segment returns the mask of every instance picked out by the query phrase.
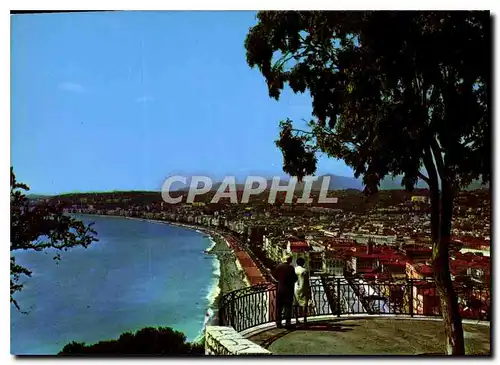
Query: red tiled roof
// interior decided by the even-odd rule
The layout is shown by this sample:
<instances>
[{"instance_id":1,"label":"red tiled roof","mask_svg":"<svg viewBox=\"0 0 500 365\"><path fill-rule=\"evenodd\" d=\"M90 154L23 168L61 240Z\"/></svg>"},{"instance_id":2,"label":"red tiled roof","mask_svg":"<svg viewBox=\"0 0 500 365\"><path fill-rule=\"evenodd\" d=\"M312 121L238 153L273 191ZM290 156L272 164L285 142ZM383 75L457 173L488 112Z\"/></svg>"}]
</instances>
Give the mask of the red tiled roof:
<instances>
[{"instance_id":1,"label":"red tiled roof","mask_svg":"<svg viewBox=\"0 0 500 365\"><path fill-rule=\"evenodd\" d=\"M429 282L424 280L413 280L413 285L418 288L430 288L434 287L434 283L433 282Z\"/></svg>"},{"instance_id":2,"label":"red tiled roof","mask_svg":"<svg viewBox=\"0 0 500 365\"><path fill-rule=\"evenodd\" d=\"M450 260L450 267L459 268L465 268L469 267L471 261L459 259L454 259L456 260Z\"/></svg>"},{"instance_id":3,"label":"red tiled roof","mask_svg":"<svg viewBox=\"0 0 500 365\"><path fill-rule=\"evenodd\" d=\"M433 272L432 266L431 268L430 266L420 263L418 264L414 264L413 266L419 273L424 274L432 274Z\"/></svg>"},{"instance_id":4,"label":"red tiled roof","mask_svg":"<svg viewBox=\"0 0 500 365\"><path fill-rule=\"evenodd\" d=\"M330 258L337 258L339 259L344 258L345 253L347 252L343 251L340 251L340 250L338 251L325 251L325 255Z\"/></svg>"},{"instance_id":5,"label":"red tiled roof","mask_svg":"<svg viewBox=\"0 0 500 365\"><path fill-rule=\"evenodd\" d=\"M291 251L294 252L303 252L310 251L310 248L298 247L291 247Z\"/></svg>"},{"instance_id":6,"label":"red tiled roof","mask_svg":"<svg viewBox=\"0 0 500 365\"><path fill-rule=\"evenodd\" d=\"M382 264L386 267L406 267L406 261L402 262L394 262L390 261L392 262L386 262Z\"/></svg>"},{"instance_id":7,"label":"red tiled roof","mask_svg":"<svg viewBox=\"0 0 500 365\"><path fill-rule=\"evenodd\" d=\"M420 289L419 287L418 294L429 296L437 296L437 292L435 288L424 288Z\"/></svg>"},{"instance_id":8,"label":"red tiled roof","mask_svg":"<svg viewBox=\"0 0 500 365\"><path fill-rule=\"evenodd\" d=\"M379 256L380 260L385 262L387 261L397 263L401 263L406 264L407 261L409 261L409 259L402 255L396 254L392 254L394 255L381 255Z\"/></svg>"},{"instance_id":9,"label":"red tiled roof","mask_svg":"<svg viewBox=\"0 0 500 365\"><path fill-rule=\"evenodd\" d=\"M427 247L417 246L418 247L405 248L405 251L408 253L432 253L432 249Z\"/></svg>"},{"instance_id":10,"label":"red tiled roof","mask_svg":"<svg viewBox=\"0 0 500 365\"><path fill-rule=\"evenodd\" d=\"M490 241L473 237L462 237L452 236L451 241L453 242L460 243L467 247L472 248L490 247L491 243Z\"/></svg>"},{"instance_id":11,"label":"red tiled roof","mask_svg":"<svg viewBox=\"0 0 500 365\"><path fill-rule=\"evenodd\" d=\"M472 262L469 267L473 268L482 269L487 269L489 267L489 263L481 262Z\"/></svg>"},{"instance_id":12,"label":"red tiled roof","mask_svg":"<svg viewBox=\"0 0 500 365\"><path fill-rule=\"evenodd\" d=\"M290 244L293 247L308 247L310 246L306 243L308 242L302 241L291 241Z\"/></svg>"},{"instance_id":13,"label":"red tiled roof","mask_svg":"<svg viewBox=\"0 0 500 365\"><path fill-rule=\"evenodd\" d=\"M307 251L311 250L311 248L306 242L302 241L297 241L293 242L290 242L290 248L292 252L300 252Z\"/></svg>"},{"instance_id":14,"label":"red tiled roof","mask_svg":"<svg viewBox=\"0 0 500 365\"><path fill-rule=\"evenodd\" d=\"M351 249L355 249L358 247L355 245L337 244L327 244L326 247L334 249L332 248L336 248L343 249L347 248Z\"/></svg>"},{"instance_id":15,"label":"red tiled roof","mask_svg":"<svg viewBox=\"0 0 500 365\"><path fill-rule=\"evenodd\" d=\"M376 253L369 254L365 253L355 253L354 256L361 259L374 258L379 258L380 256L380 254Z\"/></svg>"},{"instance_id":16,"label":"red tiled roof","mask_svg":"<svg viewBox=\"0 0 500 365\"><path fill-rule=\"evenodd\" d=\"M403 261L407 260L405 256L395 252L377 252L369 254L367 253L360 252L353 255L361 259L370 258L376 258L382 261L390 261L388 260L397 261Z\"/></svg>"},{"instance_id":17,"label":"red tiled roof","mask_svg":"<svg viewBox=\"0 0 500 365\"><path fill-rule=\"evenodd\" d=\"M471 253L456 253L455 257L456 259L451 261L451 262L455 261L471 263L476 263L482 265L483 267L487 267L490 265L491 261L490 257L486 256L481 256Z\"/></svg>"},{"instance_id":18,"label":"red tiled roof","mask_svg":"<svg viewBox=\"0 0 500 365\"><path fill-rule=\"evenodd\" d=\"M360 274L364 274L362 275L374 273L375 270L373 268L369 267L365 268L362 267L358 268L355 270Z\"/></svg>"}]
</instances>

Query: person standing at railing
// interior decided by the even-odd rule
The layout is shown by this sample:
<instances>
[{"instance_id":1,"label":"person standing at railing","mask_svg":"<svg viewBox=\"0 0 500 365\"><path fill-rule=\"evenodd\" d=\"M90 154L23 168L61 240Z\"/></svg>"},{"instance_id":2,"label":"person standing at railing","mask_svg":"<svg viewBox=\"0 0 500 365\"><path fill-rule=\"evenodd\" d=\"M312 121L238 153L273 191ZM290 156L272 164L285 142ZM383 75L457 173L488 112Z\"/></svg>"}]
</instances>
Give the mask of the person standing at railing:
<instances>
[{"instance_id":1,"label":"person standing at railing","mask_svg":"<svg viewBox=\"0 0 500 365\"><path fill-rule=\"evenodd\" d=\"M304 323L307 323L307 313L311 297L311 293L310 278L309 271L305 267L305 258L299 257L296 262L297 262L297 267L295 268L295 272L298 279L295 285L295 301L296 309L295 313L296 319L296 323L300 323L298 319L299 315L304 317Z\"/></svg>"},{"instance_id":2,"label":"person standing at railing","mask_svg":"<svg viewBox=\"0 0 500 365\"><path fill-rule=\"evenodd\" d=\"M293 260L293 257L288 257L285 262L278 265L274 271L273 276L277 281L276 304L276 324L278 328L282 328L282 312L284 311L286 327L291 327L291 320L294 296L294 289L295 283L298 279L294 268L291 264Z\"/></svg>"}]
</instances>

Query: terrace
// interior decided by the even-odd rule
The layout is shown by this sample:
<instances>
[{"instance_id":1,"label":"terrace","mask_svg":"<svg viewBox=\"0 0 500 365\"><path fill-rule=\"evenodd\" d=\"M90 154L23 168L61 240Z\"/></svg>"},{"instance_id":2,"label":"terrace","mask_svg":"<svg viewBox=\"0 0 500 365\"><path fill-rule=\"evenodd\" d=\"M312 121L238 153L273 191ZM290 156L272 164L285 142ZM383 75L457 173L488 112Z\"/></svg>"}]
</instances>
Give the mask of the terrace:
<instances>
[{"instance_id":1,"label":"terrace","mask_svg":"<svg viewBox=\"0 0 500 365\"><path fill-rule=\"evenodd\" d=\"M290 329L278 329L275 325L275 311L276 289L274 284L262 284L229 293L221 298L219 312L219 326L207 326L206 331L206 353L217 355L326 355L407 355L444 354L444 329L434 282L405 280L385 282L369 281L362 279L321 276L312 278L312 301L307 324L291 322L295 325ZM490 355L490 314L491 310L490 287L483 285L456 287L464 328L464 334L467 354Z\"/></svg>"}]
</instances>

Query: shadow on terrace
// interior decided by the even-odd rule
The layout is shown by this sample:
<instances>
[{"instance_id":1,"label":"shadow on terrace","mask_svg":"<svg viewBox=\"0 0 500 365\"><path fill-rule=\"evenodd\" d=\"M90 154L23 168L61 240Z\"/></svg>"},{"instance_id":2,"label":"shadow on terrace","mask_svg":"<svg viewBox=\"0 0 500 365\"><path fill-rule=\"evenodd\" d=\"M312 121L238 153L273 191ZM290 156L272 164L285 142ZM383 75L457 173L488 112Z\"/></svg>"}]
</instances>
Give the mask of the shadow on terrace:
<instances>
[{"instance_id":1,"label":"shadow on terrace","mask_svg":"<svg viewBox=\"0 0 500 365\"><path fill-rule=\"evenodd\" d=\"M206 352L213 354L240 354L237 349L246 349L241 354L252 354L247 346L252 347L254 352L262 354L287 355L444 355L444 331L435 284L431 281L418 281L406 280L386 282L371 282L355 278L338 278L322 276L312 278L312 301L309 311L308 323L295 324L291 329L278 329L275 325L275 306L276 290L274 284L260 284L229 293L221 298L219 312L219 327L207 327L207 347L213 346ZM491 302L489 286L469 283L457 285L456 289L463 320L466 354L473 355L490 355L490 324ZM220 332L225 329L235 333ZM222 341L216 340L220 333Z\"/></svg>"}]
</instances>

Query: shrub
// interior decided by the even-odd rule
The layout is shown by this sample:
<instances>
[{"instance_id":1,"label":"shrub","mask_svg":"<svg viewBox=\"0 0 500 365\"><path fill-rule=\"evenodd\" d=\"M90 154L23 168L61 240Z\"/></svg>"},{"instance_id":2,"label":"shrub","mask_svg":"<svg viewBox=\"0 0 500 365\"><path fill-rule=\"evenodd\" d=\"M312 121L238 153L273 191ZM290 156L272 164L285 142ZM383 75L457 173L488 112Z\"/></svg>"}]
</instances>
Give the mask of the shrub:
<instances>
[{"instance_id":1,"label":"shrub","mask_svg":"<svg viewBox=\"0 0 500 365\"><path fill-rule=\"evenodd\" d=\"M66 345L59 354L63 356L94 356L109 355L113 356L120 355L204 355L204 345L197 343L192 343L186 342L186 337L182 332L176 331L168 327L157 327L159 328L146 327L134 333L128 332L121 334L118 340L113 340L101 341L92 345L87 345L84 343L72 342Z\"/></svg>"}]
</instances>

